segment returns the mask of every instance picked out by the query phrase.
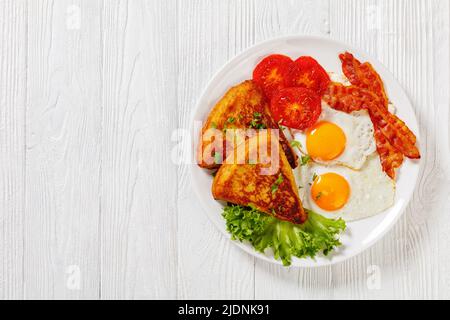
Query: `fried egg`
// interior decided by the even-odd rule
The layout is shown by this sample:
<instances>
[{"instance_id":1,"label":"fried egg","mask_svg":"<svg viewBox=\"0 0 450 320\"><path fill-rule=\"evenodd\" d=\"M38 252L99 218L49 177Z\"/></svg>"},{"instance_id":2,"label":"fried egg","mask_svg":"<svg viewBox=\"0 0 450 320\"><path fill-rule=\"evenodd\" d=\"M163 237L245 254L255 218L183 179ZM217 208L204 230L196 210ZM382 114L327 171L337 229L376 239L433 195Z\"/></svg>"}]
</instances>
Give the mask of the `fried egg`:
<instances>
[{"instance_id":1,"label":"fried egg","mask_svg":"<svg viewBox=\"0 0 450 320\"><path fill-rule=\"evenodd\" d=\"M325 166L314 162L310 162L300 167L297 173L297 180L299 187L299 194L304 207L312 210L329 218L336 218L341 217L347 221L352 221L372 216L385 210L394 204L395 192L395 183L383 171L378 156L373 153L359 170L353 170L345 167L337 166Z\"/></svg>"},{"instance_id":2,"label":"fried egg","mask_svg":"<svg viewBox=\"0 0 450 320\"><path fill-rule=\"evenodd\" d=\"M326 103L322 100L322 112L317 122L311 127L304 131L296 130L292 130L294 138L297 142L297 146L304 155L309 155L313 161L321 164L346 166L353 169L358 170L363 166L367 157L376 151L376 144L373 136L374 132L374 128L367 111L365 110L356 111L349 114L344 112L333 109Z\"/></svg>"}]
</instances>

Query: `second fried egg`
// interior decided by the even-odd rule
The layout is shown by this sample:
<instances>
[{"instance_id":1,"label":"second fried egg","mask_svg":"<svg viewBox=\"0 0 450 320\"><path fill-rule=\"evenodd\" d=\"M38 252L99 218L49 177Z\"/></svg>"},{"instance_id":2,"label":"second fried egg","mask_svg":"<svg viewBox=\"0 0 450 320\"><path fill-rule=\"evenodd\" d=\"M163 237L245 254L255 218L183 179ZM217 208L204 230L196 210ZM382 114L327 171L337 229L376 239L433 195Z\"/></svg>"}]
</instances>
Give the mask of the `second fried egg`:
<instances>
[{"instance_id":1,"label":"second fried egg","mask_svg":"<svg viewBox=\"0 0 450 320\"><path fill-rule=\"evenodd\" d=\"M359 171L353 170L345 167L335 166L326 166L311 162L300 167L298 174L297 180L299 187L299 194L305 208L310 209L327 217L332 218L342 217L345 221L350 221L365 218L381 212L393 205L395 194L395 183L382 170L378 156L376 154L369 156Z\"/></svg>"}]
</instances>

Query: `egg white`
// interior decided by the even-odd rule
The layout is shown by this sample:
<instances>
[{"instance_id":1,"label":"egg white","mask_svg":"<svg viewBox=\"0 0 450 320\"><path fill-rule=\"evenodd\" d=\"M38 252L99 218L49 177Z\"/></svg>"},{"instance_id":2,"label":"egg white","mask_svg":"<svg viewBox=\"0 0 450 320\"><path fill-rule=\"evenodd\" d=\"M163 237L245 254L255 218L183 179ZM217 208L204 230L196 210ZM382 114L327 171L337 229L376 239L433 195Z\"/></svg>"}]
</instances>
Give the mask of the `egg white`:
<instances>
[{"instance_id":1,"label":"egg white","mask_svg":"<svg viewBox=\"0 0 450 320\"><path fill-rule=\"evenodd\" d=\"M373 154L367 160L360 170L353 170L345 167L337 166L327 166L312 162L299 167L296 171L296 177L299 188L299 194L304 207L330 218L336 218L341 217L347 221L351 221L369 217L382 212L393 205L395 196L395 182L386 175L383 171L377 154ZM333 211L323 210L316 204L311 195L311 187L314 174L320 175L328 172L334 172L344 177L350 185L350 195L347 203L340 209Z\"/></svg>"}]
</instances>

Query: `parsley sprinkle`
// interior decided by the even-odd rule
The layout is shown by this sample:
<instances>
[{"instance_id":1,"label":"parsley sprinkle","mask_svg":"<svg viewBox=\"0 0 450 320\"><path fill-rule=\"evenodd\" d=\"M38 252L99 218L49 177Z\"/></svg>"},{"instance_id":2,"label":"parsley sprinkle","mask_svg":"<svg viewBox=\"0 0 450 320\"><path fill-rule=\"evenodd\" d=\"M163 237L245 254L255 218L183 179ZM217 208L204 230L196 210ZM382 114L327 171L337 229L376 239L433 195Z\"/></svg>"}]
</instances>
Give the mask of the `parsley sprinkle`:
<instances>
[{"instance_id":1,"label":"parsley sprinkle","mask_svg":"<svg viewBox=\"0 0 450 320\"><path fill-rule=\"evenodd\" d=\"M250 123L250 127L256 129L266 129L266 126L264 124L257 122L260 120L256 119L253 119Z\"/></svg>"},{"instance_id":2,"label":"parsley sprinkle","mask_svg":"<svg viewBox=\"0 0 450 320\"><path fill-rule=\"evenodd\" d=\"M313 183L317 178L319 176L315 173L314 172L312 179Z\"/></svg>"},{"instance_id":3,"label":"parsley sprinkle","mask_svg":"<svg viewBox=\"0 0 450 320\"><path fill-rule=\"evenodd\" d=\"M296 140L292 140L290 143L291 147L300 149L302 146L301 142L300 142Z\"/></svg>"},{"instance_id":4,"label":"parsley sprinkle","mask_svg":"<svg viewBox=\"0 0 450 320\"><path fill-rule=\"evenodd\" d=\"M321 199L319 198L322 196L322 192L320 192L316 195L315 200Z\"/></svg>"},{"instance_id":5,"label":"parsley sprinkle","mask_svg":"<svg viewBox=\"0 0 450 320\"><path fill-rule=\"evenodd\" d=\"M308 164L311 159L312 158L308 155L304 156L301 156L301 166L303 166L307 164Z\"/></svg>"},{"instance_id":6,"label":"parsley sprinkle","mask_svg":"<svg viewBox=\"0 0 450 320\"><path fill-rule=\"evenodd\" d=\"M217 128L217 124L214 122L211 123L211 128L216 129Z\"/></svg>"},{"instance_id":7,"label":"parsley sprinkle","mask_svg":"<svg viewBox=\"0 0 450 320\"><path fill-rule=\"evenodd\" d=\"M273 185L271 187L272 194L273 194L277 191L279 186L283 181L283 177L281 173L280 173L277 178Z\"/></svg>"},{"instance_id":8,"label":"parsley sprinkle","mask_svg":"<svg viewBox=\"0 0 450 320\"><path fill-rule=\"evenodd\" d=\"M228 123L233 123L235 120L235 118L233 117L229 117L227 120Z\"/></svg>"},{"instance_id":9,"label":"parsley sprinkle","mask_svg":"<svg viewBox=\"0 0 450 320\"><path fill-rule=\"evenodd\" d=\"M261 123L262 119L262 114L258 112L254 112L253 114L253 118L249 124L250 128L257 129L265 129L267 128L265 124Z\"/></svg>"}]
</instances>

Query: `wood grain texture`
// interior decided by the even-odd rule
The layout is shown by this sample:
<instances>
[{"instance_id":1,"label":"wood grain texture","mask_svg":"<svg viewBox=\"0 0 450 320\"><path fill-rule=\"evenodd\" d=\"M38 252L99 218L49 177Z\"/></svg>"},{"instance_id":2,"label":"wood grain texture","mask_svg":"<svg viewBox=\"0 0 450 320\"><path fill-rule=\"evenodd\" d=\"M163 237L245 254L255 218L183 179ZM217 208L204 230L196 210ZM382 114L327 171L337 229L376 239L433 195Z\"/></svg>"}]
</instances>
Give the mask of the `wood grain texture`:
<instances>
[{"instance_id":1,"label":"wood grain texture","mask_svg":"<svg viewBox=\"0 0 450 320\"><path fill-rule=\"evenodd\" d=\"M25 297L49 299L56 298L97 298L99 289L99 236L98 232L99 210L101 113L100 90L101 46L99 10L100 1L29 1L28 6L28 36L27 103L26 195L24 227L24 273Z\"/></svg>"},{"instance_id":2,"label":"wood grain texture","mask_svg":"<svg viewBox=\"0 0 450 320\"><path fill-rule=\"evenodd\" d=\"M254 259L241 251L221 235L208 220L194 194L190 182L189 166L195 164L183 164L178 167L179 183L178 206L178 298L205 299L223 298L234 299L252 299L254 295ZM178 119L180 128L190 128L191 113L202 90L217 69L233 56L255 42L253 33L255 2L251 1L242 2L232 1L178 1L178 55L179 59L178 82ZM189 141L185 140L185 150L189 147ZM195 34L195 40L190 36Z\"/></svg>"},{"instance_id":3,"label":"wood grain texture","mask_svg":"<svg viewBox=\"0 0 450 320\"><path fill-rule=\"evenodd\" d=\"M176 21L174 1L154 2L148 3L141 1L108 1L103 4L102 17L103 42L102 59L102 113L101 202L101 254L101 299L139 298L176 298L176 268L177 262L176 233L176 205L177 183L176 168L170 157L170 137L177 124L176 103L176 55L175 30Z\"/></svg>"},{"instance_id":4,"label":"wood grain texture","mask_svg":"<svg viewBox=\"0 0 450 320\"><path fill-rule=\"evenodd\" d=\"M25 178L25 111L26 89L26 3L22 1L1 1L0 6L0 118L0 299L14 298L19 299L23 297L23 216L24 212Z\"/></svg>"},{"instance_id":5,"label":"wood grain texture","mask_svg":"<svg viewBox=\"0 0 450 320\"><path fill-rule=\"evenodd\" d=\"M185 298L190 299L279 299L450 298L450 166L450 99L449 0L275 0L168 0L58 0L0 1L0 298L135 299ZM189 172L191 164L177 161L189 159L191 115L202 90L215 72L233 56L260 41L287 34L315 34L343 40L374 55L394 74L409 95L420 123L420 146L423 156L418 187L403 217L387 235L370 249L356 257L335 266L310 269L284 268L254 259L222 236L208 220L193 191ZM369 286L373 272L380 272L380 288Z\"/></svg>"}]
</instances>

